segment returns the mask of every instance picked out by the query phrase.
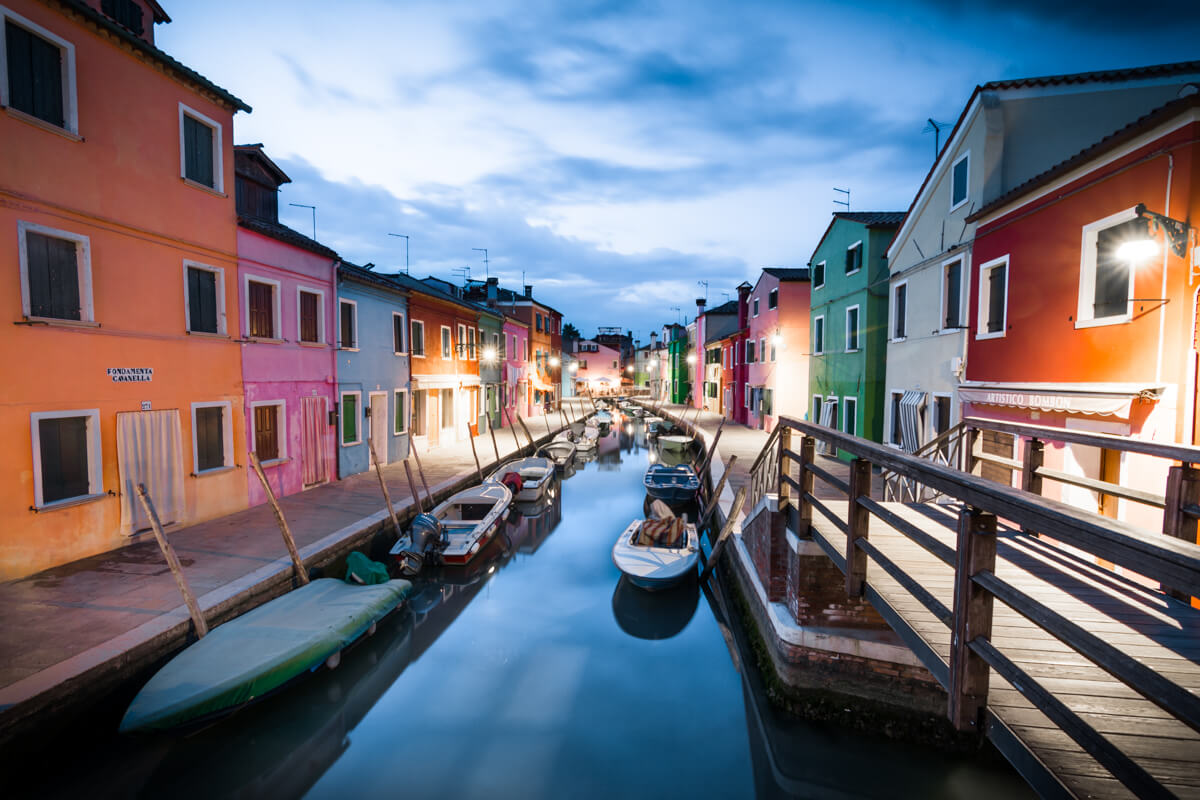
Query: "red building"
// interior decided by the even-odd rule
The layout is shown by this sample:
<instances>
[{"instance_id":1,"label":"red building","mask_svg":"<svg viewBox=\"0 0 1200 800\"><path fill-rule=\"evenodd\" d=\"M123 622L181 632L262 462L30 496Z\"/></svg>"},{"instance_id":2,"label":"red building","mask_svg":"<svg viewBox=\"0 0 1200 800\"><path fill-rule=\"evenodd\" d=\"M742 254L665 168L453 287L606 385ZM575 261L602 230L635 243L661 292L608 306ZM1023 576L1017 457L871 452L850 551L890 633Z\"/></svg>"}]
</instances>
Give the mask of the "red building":
<instances>
[{"instance_id":1,"label":"red building","mask_svg":"<svg viewBox=\"0 0 1200 800\"><path fill-rule=\"evenodd\" d=\"M980 221L972 256L973 272L966 373L960 388L963 414L1169 442L1196 442L1196 312L1198 295L1191 266L1200 255L1186 228L1162 219L1194 220L1200 210L1200 96L1192 95L1160 108L987 205L970 219ZM1162 493L1168 465L1160 459L1069 445L1047 450L1045 466L1072 474ZM1127 502L1100 501L1094 491L1047 482L1047 495L1057 490L1065 501L1142 525L1161 525L1161 512ZM1163 231L1178 227L1175 237Z\"/></svg>"},{"instance_id":2,"label":"red building","mask_svg":"<svg viewBox=\"0 0 1200 800\"><path fill-rule=\"evenodd\" d=\"M753 288L748 282L744 282L736 287L738 292L737 329L730 337L731 365L725 377L728 401L725 405L725 417L746 425L749 417L747 402L747 388L749 381L749 368L746 344L749 340L749 298Z\"/></svg>"}]
</instances>

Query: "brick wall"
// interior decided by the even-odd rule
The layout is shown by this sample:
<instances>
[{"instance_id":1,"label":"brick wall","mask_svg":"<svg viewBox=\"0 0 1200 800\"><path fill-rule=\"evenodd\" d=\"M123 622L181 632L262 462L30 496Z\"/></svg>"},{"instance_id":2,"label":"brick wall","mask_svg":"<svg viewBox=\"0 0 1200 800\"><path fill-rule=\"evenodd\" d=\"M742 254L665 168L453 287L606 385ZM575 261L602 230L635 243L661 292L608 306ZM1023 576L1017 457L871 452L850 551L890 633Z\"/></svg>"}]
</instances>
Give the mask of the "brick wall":
<instances>
[{"instance_id":1,"label":"brick wall","mask_svg":"<svg viewBox=\"0 0 1200 800\"><path fill-rule=\"evenodd\" d=\"M788 595L788 564L790 552L785 535L779 526L773 526L772 515L765 510L743 526L743 540L753 560L758 578L767 593L769 601L782 602Z\"/></svg>"},{"instance_id":2,"label":"brick wall","mask_svg":"<svg viewBox=\"0 0 1200 800\"><path fill-rule=\"evenodd\" d=\"M808 554L795 554L789 547L788 552L785 594L787 605L797 623L804 626L837 627L860 629L889 629L886 623L865 598L851 598L846 595L844 575L823 552Z\"/></svg>"}]
</instances>

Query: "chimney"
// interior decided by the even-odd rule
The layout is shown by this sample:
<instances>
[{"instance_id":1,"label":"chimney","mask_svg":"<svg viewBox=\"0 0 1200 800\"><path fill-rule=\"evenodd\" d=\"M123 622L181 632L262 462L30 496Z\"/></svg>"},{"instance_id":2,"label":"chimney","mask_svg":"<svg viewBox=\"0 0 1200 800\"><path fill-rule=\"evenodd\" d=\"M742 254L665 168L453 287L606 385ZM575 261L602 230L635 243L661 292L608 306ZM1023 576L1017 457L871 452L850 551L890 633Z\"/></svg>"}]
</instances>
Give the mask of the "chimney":
<instances>
[{"instance_id":1,"label":"chimney","mask_svg":"<svg viewBox=\"0 0 1200 800\"><path fill-rule=\"evenodd\" d=\"M706 301L704 298L696 298L697 313L697 317L703 315L705 311Z\"/></svg>"},{"instance_id":2,"label":"chimney","mask_svg":"<svg viewBox=\"0 0 1200 800\"><path fill-rule=\"evenodd\" d=\"M532 294L533 286L528 284L524 286L525 293L525 297L532 299Z\"/></svg>"},{"instance_id":3,"label":"chimney","mask_svg":"<svg viewBox=\"0 0 1200 800\"><path fill-rule=\"evenodd\" d=\"M749 296L753 288L749 283L745 282L737 286L738 298L738 330L746 328L748 321L748 302Z\"/></svg>"},{"instance_id":4,"label":"chimney","mask_svg":"<svg viewBox=\"0 0 1200 800\"><path fill-rule=\"evenodd\" d=\"M488 277L486 284L486 303L489 308L496 308L498 305L498 278L494 277Z\"/></svg>"}]
</instances>

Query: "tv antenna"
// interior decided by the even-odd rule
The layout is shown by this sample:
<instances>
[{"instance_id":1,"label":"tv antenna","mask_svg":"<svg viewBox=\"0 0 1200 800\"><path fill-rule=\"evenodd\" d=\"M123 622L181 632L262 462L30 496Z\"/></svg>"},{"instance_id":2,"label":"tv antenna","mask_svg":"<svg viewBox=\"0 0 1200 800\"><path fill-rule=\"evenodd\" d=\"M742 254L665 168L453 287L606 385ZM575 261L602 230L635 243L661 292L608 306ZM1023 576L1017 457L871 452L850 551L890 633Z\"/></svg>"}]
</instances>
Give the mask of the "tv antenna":
<instances>
[{"instance_id":1,"label":"tv antenna","mask_svg":"<svg viewBox=\"0 0 1200 800\"><path fill-rule=\"evenodd\" d=\"M485 277L490 277L490 270L488 258L488 252L487 248L472 248L473 251L478 251L483 253L483 258L485 265Z\"/></svg>"},{"instance_id":2,"label":"tv antenna","mask_svg":"<svg viewBox=\"0 0 1200 800\"><path fill-rule=\"evenodd\" d=\"M672 306L670 310L675 310L677 313L677 325L680 319L681 313L681 307L677 306Z\"/></svg>"},{"instance_id":3,"label":"tv antenna","mask_svg":"<svg viewBox=\"0 0 1200 800\"><path fill-rule=\"evenodd\" d=\"M709 286L709 281L705 280L700 280L696 283L703 286L705 290L705 301L707 305L708 290Z\"/></svg>"},{"instance_id":4,"label":"tv antenna","mask_svg":"<svg viewBox=\"0 0 1200 800\"><path fill-rule=\"evenodd\" d=\"M938 122L928 117L926 126L923 128L922 133L934 132L935 136L935 142L934 159L936 160L940 151L940 132L943 128L948 127L948 123Z\"/></svg>"},{"instance_id":5,"label":"tv antenna","mask_svg":"<svg viewBox=\"0 0 1200 800\"><path fill-rule=\"evenodd\" d=\"M470 273L471 269L469 265L465 265L464 267L460 268L455 268L451 270L454 273L462 273L464 278L464 282L469 282L470 278Z\"/></svg>"},{"instance_id":6,"label":"tv antenna","mask_svg":"<svg viewBox=\"0 0 1200 800\"><path fill-rule=\"evenodd\" d=\"M312 237L315 242L316 240L316 207L313 205L294 203L289 203L289 206L298 207L302 207L310 209L312 213L312 225L313 233Z\"/></svg>"},{"instance_id":7,"label":"tv antenna","mask_svg":"<svg viewBox=\"0 0 1200 800\"><path fill-rule=\"evenodd\" d=\"M405 273L409 274L409 237L408 235L393 233L388 233L389 236L404 239L406 244L406 266Z\"/></svg>"},{"instance_id":8,"label":"tv antenna","mask_svg":"<svg viewBox=\"0 0 1200 800\"><path fill-rule=\"evenodd\" d=\"M850 212L850 190L833 187L834 191L845 195L845 201L835 200L832 202L836 205L840 205L845 207L846 212Z\"/></svg>"}]
</instances>

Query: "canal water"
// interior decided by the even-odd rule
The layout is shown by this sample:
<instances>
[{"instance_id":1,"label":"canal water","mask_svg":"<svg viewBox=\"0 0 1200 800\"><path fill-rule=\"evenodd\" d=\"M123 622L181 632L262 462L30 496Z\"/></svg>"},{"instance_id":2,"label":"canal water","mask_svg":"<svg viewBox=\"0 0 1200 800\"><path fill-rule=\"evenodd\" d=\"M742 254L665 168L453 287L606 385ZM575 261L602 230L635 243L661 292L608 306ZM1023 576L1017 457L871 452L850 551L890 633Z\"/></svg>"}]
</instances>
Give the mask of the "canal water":
<instances>
[{"instance_id":1,"label":"canal water","mask_svg":"<svg viewBox=\"0 0 1200 800\"><path fill-rule=\"evenodd\" d=\"M626 583L611 561L611 547L623 528L643 511L642 477L650 458L640 421L614 426L595 452L553 485L547 503L514 511L503 534L469 566L431 575L420 582L408 606L343 656L341 664L188 736L117 737L114 717L106 735L66 744L74 768L46 776L40 796L249 797L755 797L1005 798L1030 794L1016 774L993 760L949 757L924 749L808 724L779 713L765 700L749 656L722 633L720 609L694 581L666 593L648 594Z\"/></svg>"}]
</instances>

